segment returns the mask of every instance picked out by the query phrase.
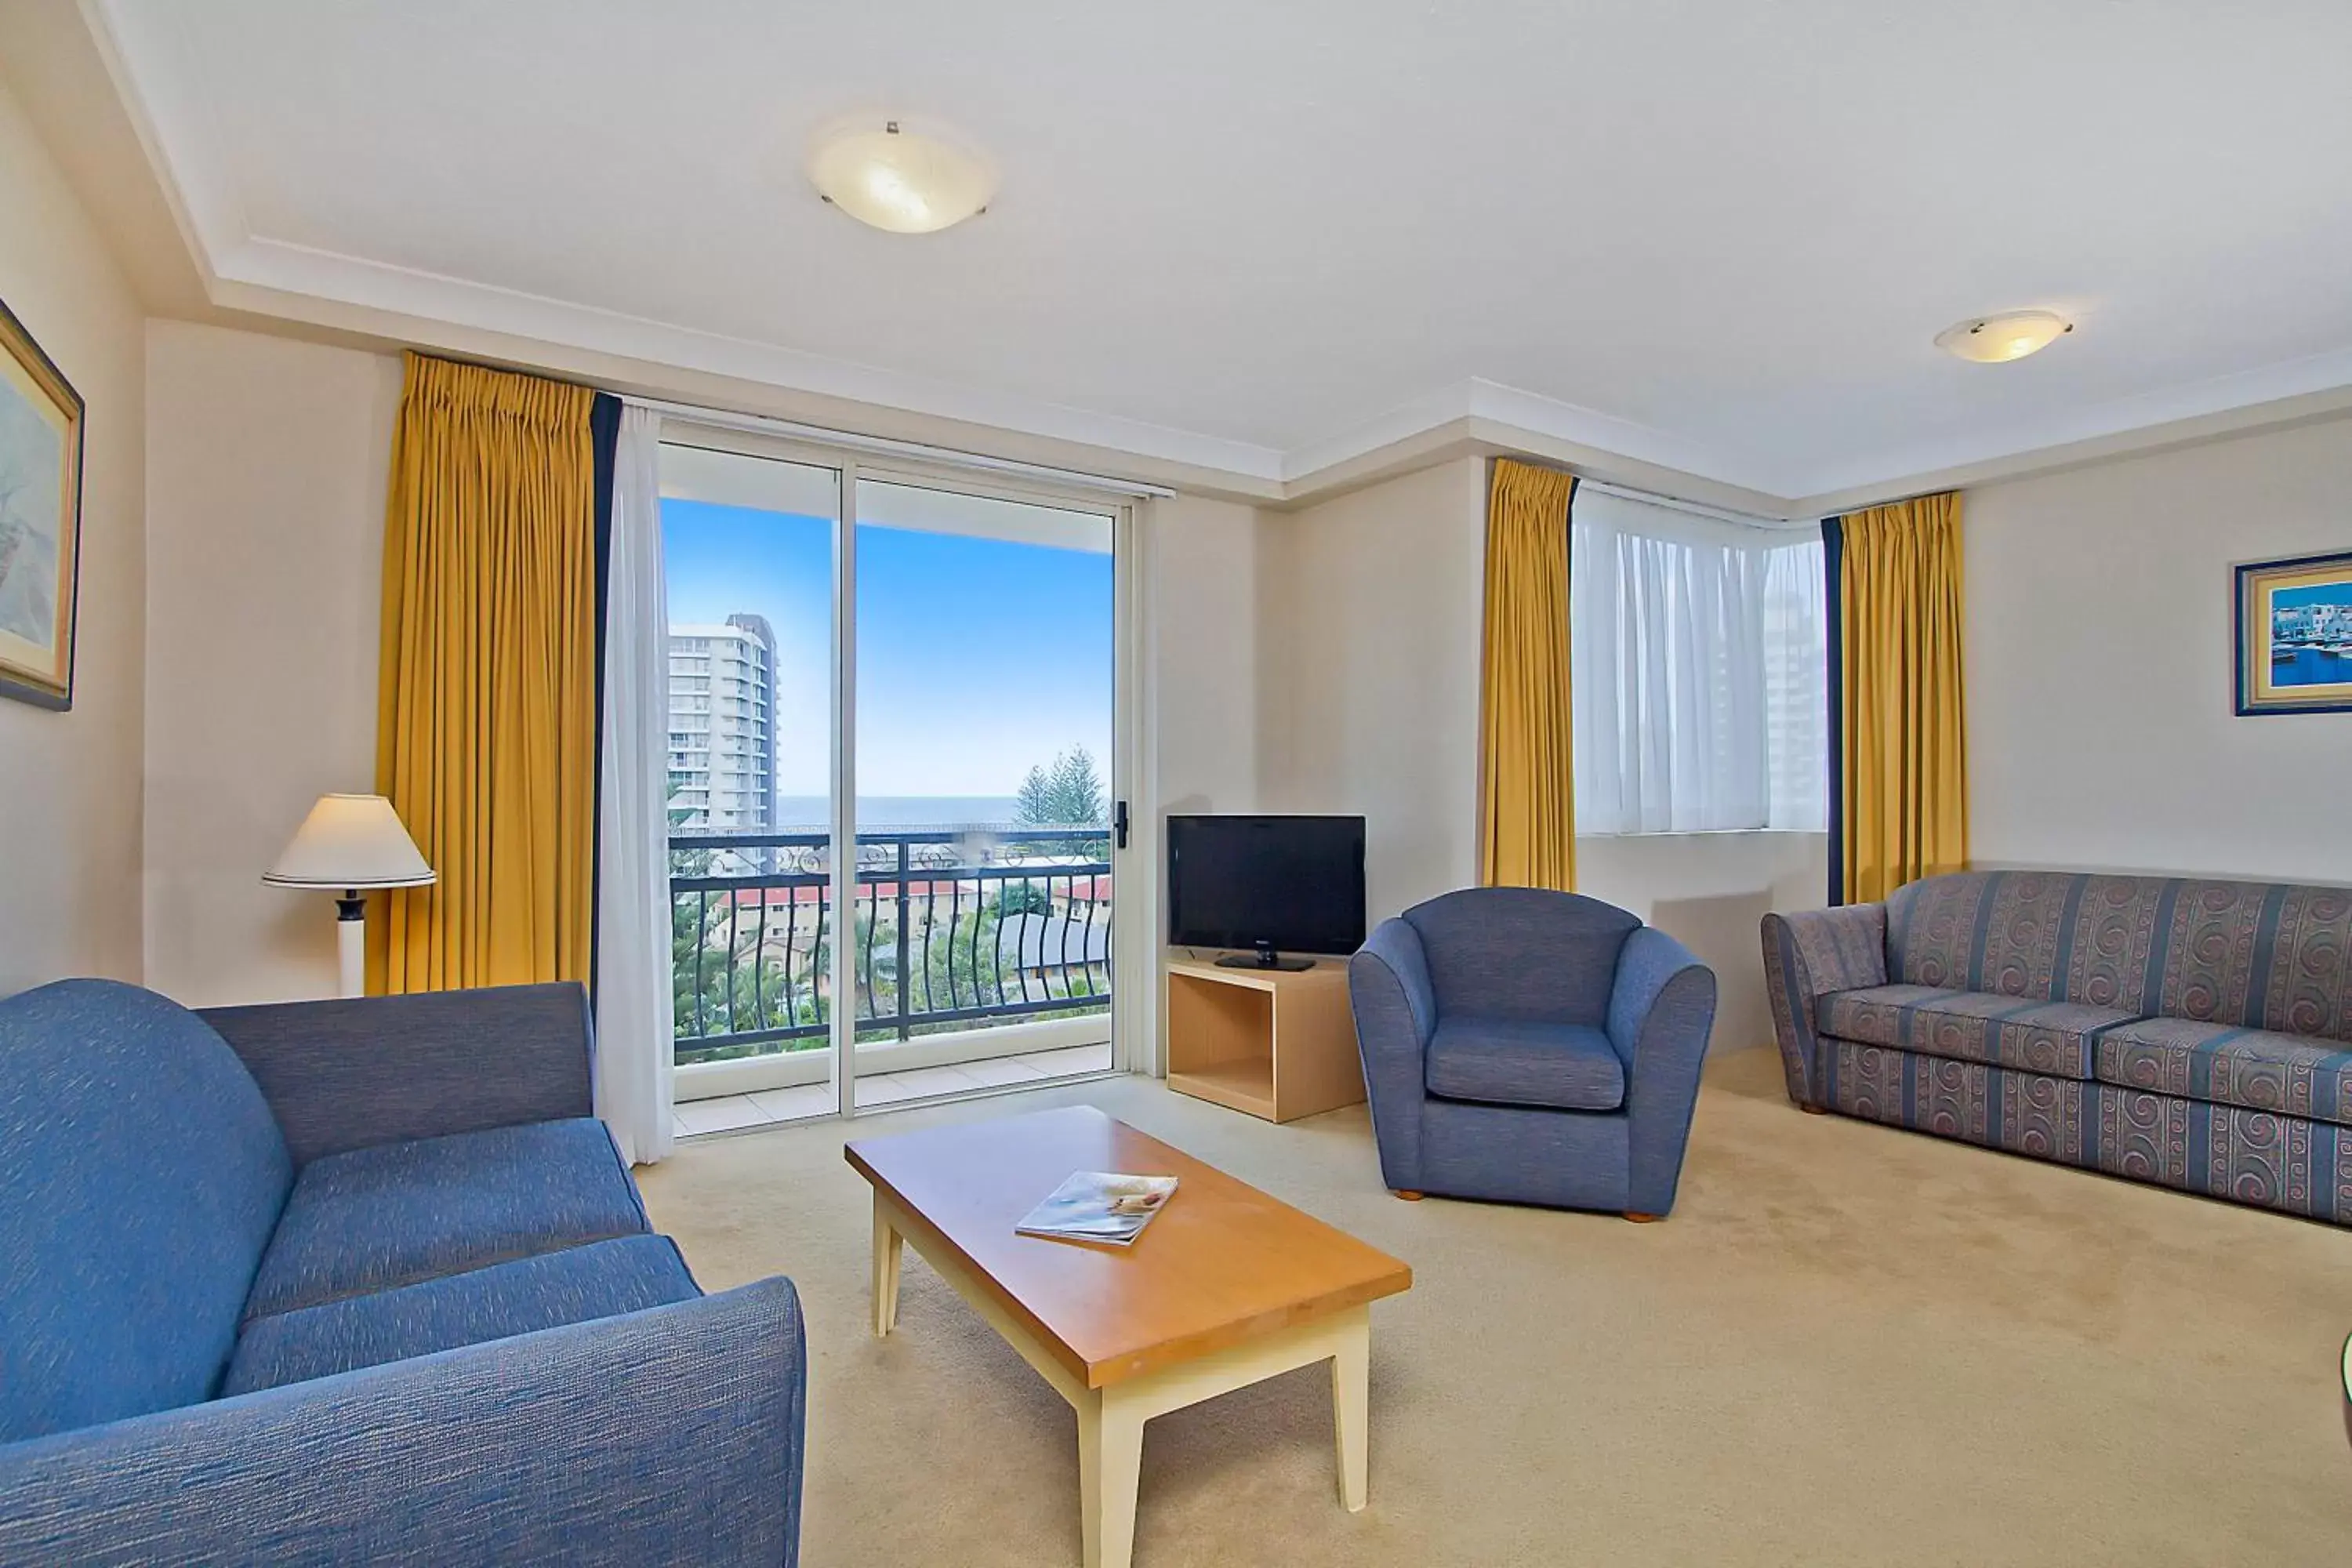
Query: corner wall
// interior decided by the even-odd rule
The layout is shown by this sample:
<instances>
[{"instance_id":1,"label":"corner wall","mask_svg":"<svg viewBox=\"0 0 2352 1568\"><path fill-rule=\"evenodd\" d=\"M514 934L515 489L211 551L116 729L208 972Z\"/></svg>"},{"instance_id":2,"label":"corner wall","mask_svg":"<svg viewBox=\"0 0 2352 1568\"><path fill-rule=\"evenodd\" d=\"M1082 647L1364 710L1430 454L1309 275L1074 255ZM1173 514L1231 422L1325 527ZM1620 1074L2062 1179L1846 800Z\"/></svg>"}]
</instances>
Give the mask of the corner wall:
<instances>
[{"instance_id":1,"label":"corner wall","mask_svg":"<svg viewBox=\"0 0 2352 1568\"><path fill-rule=\"evenodd\" d=\"M325 896L266 887L259 880L320 793L373 790L383 523L402 367L394 357L236 331L159 320L147 324L150 599L148 608L144 919L148 984L191 1006L333 995L338 984L331 902Z\"/></svg>"},{"instance_id":2,"label":"corner wall","mask_svg":"<svg viewBox=\"0 0 2352 1568\"><path fill-rule=\"evenodd\" d=\"M1978 865L2084 868L2352 882L2352 714L2234 717L2231 565L2251 560L2352 549L2352 420L2336 420L1969 490L1963 510L1971 849Z\"/></svg>"},{"instance_id":3,"label":"corner wall","mask_svg":"<svg viewBox=\"0 0 2352 1568\"><path fill-rule=\"evenodd\" d=\"M74 708L61 714L0 698L0 995L68 975L94 974L137 981L142 974L140 899L145 564L142 338L140 309L95 226L9 90L0 86L0 297L86 401Z\"/></svg>"},{"instance_id":4,"label":"corner wall","mask_svg":"<svg viewBox=\"0 0 2352 1568\"><path fill-rule=\"evenodd\" d=\"M1476 754L1484 589L1485 461L1467 458L1401 477L1295 513L1264 517L1260 595L1259 759L1265 810L1360 813L1367 817L1368 915L1374 924L1426 898L1475 882ZM1819 907L1825 900L1826 842L1823 835L1763 832L1579 837L1579 890L1626 909L1682 941L1718 974L1719 998L1713 1049L1759 1047L1772 1041L1756 929L1763 912Z\"/></svg>"}]
</instances>

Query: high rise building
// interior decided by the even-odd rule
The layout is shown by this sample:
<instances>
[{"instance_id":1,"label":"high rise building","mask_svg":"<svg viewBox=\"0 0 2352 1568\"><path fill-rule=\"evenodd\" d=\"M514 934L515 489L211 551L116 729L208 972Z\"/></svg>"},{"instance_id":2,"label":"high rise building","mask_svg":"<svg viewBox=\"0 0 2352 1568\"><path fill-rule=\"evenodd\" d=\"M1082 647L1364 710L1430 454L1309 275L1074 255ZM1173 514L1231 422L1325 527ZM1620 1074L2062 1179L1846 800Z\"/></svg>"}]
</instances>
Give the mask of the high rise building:
<instances>
[{"instance_id":1,"label":"high rise building","mask_svg":"<svg viewBox=\"0 0 2352 1568\"><path fill-rule=\"evenodd\" d=\"M778 812L774 721L777 652L772 628L762 616L738 614L722 625L673 625L669 636L669 773L672 812L686 814L678 825L717 831L768 831L776 827Z\"/></svg>"}]
</instances>

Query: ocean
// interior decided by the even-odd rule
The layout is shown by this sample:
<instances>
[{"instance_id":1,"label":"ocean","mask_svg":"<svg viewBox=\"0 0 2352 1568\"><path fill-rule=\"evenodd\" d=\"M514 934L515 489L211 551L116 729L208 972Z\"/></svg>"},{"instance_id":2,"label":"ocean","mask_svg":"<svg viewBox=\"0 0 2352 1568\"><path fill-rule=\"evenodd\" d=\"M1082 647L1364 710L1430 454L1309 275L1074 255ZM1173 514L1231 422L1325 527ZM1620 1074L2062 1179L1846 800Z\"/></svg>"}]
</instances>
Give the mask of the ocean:
<instances>
[{"instance_id":1,"label":"ocean","mask_svg":"<svg viewBox=\"0 0 2352 1568\"><path fill-rule=\"evenodd\" d=\"M2294 649L2292 659L2279 659L2273 651L2271 679L2273 687L2287 688L2352 683L2352 657L2305 647Z\"/></svg>"},{"instance_id":2,"label":"ocean","mask_svg":"<svg viewBox=\"0 0 2352 1568\"><path fill-rule=\"evenodd\" d=\"M1016 816L1016 801L1011 796L939 795L935 796L859 796L857 819L860 826L875 828L899 828L1013 825ZM779 798L779 831L822 830L829 825L831 803L827 796L786 796Z\"/></svg>"}]
</instances>

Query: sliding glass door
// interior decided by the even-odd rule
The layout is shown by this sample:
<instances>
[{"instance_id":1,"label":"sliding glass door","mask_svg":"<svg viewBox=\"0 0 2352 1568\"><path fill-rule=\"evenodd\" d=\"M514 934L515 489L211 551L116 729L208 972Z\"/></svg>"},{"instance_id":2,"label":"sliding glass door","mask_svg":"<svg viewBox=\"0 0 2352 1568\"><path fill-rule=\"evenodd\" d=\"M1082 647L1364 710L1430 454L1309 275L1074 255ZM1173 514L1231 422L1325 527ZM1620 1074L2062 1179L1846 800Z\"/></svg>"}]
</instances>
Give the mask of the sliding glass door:
<instances>
[{"instance_id":1,"label":"sliding glass door","mask_svg":"<svg viewBox=\"0 0 2352 1568\"><path fill-rule=\"evenodd\" d=\"M663 447L663 529L671 618L670 833L677 1103L681 1131L718 1131L851 1109L1012 1088L1112 1067L1114 866L1123 839L1116 509L804 457L678 441Z\"/></svg>"},{"instance_id":2,"label":"sliding glass door","mask_svg":"<svg viewBox=\"0 0 2352 1568\"><path fill-rule=\"evenodd\" d=\"M931 485L863 479L856 489L855 737L857 943L851 956L857 1002L854 1074L860 1106L1022 1083L1110 1067L1115 627L1112 516Z\"/></svg>"}]
</instances>

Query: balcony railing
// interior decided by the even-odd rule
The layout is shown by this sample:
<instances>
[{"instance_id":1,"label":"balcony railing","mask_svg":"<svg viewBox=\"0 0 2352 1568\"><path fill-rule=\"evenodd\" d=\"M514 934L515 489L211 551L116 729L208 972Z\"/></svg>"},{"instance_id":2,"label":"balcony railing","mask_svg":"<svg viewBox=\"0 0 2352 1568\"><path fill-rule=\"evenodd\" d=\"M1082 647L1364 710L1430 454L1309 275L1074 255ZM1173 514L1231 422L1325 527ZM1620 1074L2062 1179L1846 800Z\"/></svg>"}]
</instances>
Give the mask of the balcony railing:
<instances>
[{"instance_id":1,"label":"balcony railing","mask_svg":"<svg viewBox=\"0 0 2352 1568\"><path fill-rule=\"evenodd\" d=\"M858 835L853 884L851 969L858 1040L884 1040L1024 1018L1107 1011L1111 995L1109 830L1099 826L886 830ZM827 834L759 834L677 829L670 835L676 1059L682 1063L824 1046L832 1028L834 910Z\"/></svg>"}]
</instances>

